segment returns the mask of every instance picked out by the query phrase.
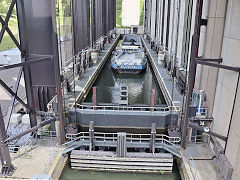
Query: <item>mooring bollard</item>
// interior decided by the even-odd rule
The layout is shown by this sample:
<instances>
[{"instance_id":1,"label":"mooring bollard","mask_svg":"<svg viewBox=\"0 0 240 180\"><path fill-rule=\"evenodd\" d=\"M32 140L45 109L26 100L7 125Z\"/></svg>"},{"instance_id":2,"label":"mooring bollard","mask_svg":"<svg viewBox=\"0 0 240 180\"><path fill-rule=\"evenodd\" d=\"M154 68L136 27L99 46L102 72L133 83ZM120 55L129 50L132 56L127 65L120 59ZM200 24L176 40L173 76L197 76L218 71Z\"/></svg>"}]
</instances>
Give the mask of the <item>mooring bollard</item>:
<instances>
[{"instance_id":1,"label":"mooring bollard","mask_svg":"<svg viewBox=\"0 0 240 180\"><path fill-rule=\"evenodd\" d=\"M126 157L127 148L126 145L126 133L124 132L118 132L117 135L117 156L120 157Z\"/></svg>"},{"instance_id":2,"label":"mooring bollard","mask_svg":"<svg viewBox=\"0 0 240 180\"><path fill-rule=\"evenodd\" d=\"M151 94L151 102L150 107L151 105L151 111L150 109L151 112L154 111L154 105L155 93L155 89L152 89Z\"/></svg>"}]
</instances>

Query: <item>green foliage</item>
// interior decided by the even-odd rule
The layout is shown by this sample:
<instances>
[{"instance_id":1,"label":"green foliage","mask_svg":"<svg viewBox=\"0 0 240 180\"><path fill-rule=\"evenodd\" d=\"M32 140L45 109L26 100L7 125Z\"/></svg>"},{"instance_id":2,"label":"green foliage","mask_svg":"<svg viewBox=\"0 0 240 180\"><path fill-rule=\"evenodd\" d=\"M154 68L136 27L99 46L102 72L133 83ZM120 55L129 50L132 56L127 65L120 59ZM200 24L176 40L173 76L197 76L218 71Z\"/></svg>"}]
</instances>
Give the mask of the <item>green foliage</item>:
<instances>
[{"instance_id":1,"label":"green foliage","mask_svg":"<svg viewBox=\"0 0 240 180\"><path fill-rule=\"evenodd\" d=\"M116 0L116 27L122 27L122 0Z\"/></svg>"},{"instance_id":2,"label":"green foliage","mask_svg":"<svg viewBox=\"0 0 240 180\"><path fill-rule=\"evenodd\" d=\"M140 0L140 20L139 25L143 25L144 11L144 0Z\"/></svg>"},{"instance_id":3,"label":"green foliage","mask_svg":"<svg viewBox=\"0 0 240 180\"><path fill-rule=\"evenodd\" d=\"M17 39L18 36L17 23L16 8L14 8L11 16L8 23L8 26L12 32L16 39ZM9 35L8 35L6 31L3 37L2 41L0 45L0 52L6 50L16 47L14 43L11 39ZM10 5L11 4L11 0L0 0L0 15L1 15L4 20L6 16Z\"/></svg>"}]
</instances>

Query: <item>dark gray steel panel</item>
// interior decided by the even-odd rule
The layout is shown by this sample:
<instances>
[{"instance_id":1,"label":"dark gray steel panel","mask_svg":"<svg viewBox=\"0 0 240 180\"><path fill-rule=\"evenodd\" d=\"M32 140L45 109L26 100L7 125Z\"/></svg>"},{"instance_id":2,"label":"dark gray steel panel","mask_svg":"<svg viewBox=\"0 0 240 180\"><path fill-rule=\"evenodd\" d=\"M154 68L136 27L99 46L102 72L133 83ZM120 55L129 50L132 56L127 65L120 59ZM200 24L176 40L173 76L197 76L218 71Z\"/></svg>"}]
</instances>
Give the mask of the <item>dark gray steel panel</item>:
<instances>
[{"instance_id":1,"label":"dark gray steel panel","mask_svg":"<svg viewBox=\"0 0 240 180\"><path fill-rule=\"evenodd\" d=\"M88 46L89 46L90 42L90 5L89 0L73 0L73 24L74 42L74 53L76 54Z\"/></svg>"},{"instance_id":2,"label":"dark gray steel panel","mask_svg":"<svg viewBox=\"0 0 240 180\"><path fill-rule=\"evenodd\" d=\"M113 28L116 27L116 0L113 0Z\"/></svg>"},{"instance_id":3,"label":"dark gray steel panel","mask_svg":"<svg viewBox=\"0 0 240 180\"><path fill-rule=\"evenodd\" d=\"M96 32L96 39L97 39L103 35L103 9L102 4L103 6L103 0L95 0L95 15L96 29L95 34Z\"/></svg>"},{"instance_id":4,"label":"dark gray steel panel","mask_svg":"<svg viewBox=\"0 0 240 180\"><path fill-rule=\"evenodd\" d=\"M70 119L72 122L76 122L82 125L87 126L88 126L90 121L94 121L96 127L127 127L132 128L136 127L147 128L151 128L152 123L156 123L157 128L162 129L167 127L171 123L171 119L175 119L179 117L178 116L177 114L157 116L153 116L149 115L150 116L144 115L122 115L96 114L82 114L78 111L72 110L69 111L70 115ZM77 116L76 115L75 113L77 113ZM77 121L76 118L76 116L77 117Z\"/></svg>"},{"instance_id":5,"label":"dark gray steel panel","mask_svg":"<svg viewBox=\"0 0 240 180\"><path fill-rule=\"evenodd\" d=\"M91 30L92 34L91 32L92 37L91 41L93 41L91 43L93 44L96 40L96 23L95 12L96 14L95 7L95 0L91 0Z\"/></svg>"},{"instance_id":6,"label":"dark gray steel panel","mask_svg":"<svg viewBox=\"0 0 240 180\"><path fill-rule=\"evenodd\" d=\"M106 35L107 33L107 0L102 0L102 19L103 33L102 35Z\"/></svg>"},{"instance_id":7,"label":"dark gray steel panel","mask_svg":"<svg viewBox=\"0 0 240 180\"><path fill-rule=\"evenodd\" d=\"M114 28L115 27L114 24L114 19L116 15L115 14L115 10L114 8L115 4L115 0L106 0L106 12L107 14L106 17L107 15L106 19L107 23L106 21L107 31L107 32Z\"/></svg>"},{"instance_id":8,"label":"dark gray steel panel","mask_svg":"<svg viewBox=\"0 0 240 180\"><path fill-rule=\"evenodd\" d=\"M26 37L25 42L26 40L28 44L27 51L28 54L39 54L52 55L52 38L51 40L53 29L52 23L51 6L51 1L47 0L22 0L24 1L25 17ZM21 20L21 17L19 17L19 20ZM23 41L21 38L21 43ZM20 36L21 37L21 33Z\"/></svg>"},{"instance_id":9,"label":"dark gray steel panel","mask_svg":"<svg viewBox=\"0 0 240 180\"><path fill-rule=\"evenodd\" d=\"M23 0L23 4L18 0L17 3L18 18L21 44L26 52L26 56L25 61L30 61L35 59L39 55L53 55L53 50L52 35L54 31L55 21L55 7L52 6L53 1L45 0ZM43 103L46 107L47 102L43 101L43 98L39 98L39 94L37 88L49 86L49 96L52 97L56 94L55 85L56 83L55 78L54 65L53 61L43 61L37 64L33 64L29 65L29 69L25 65L24 70L24 74L25 82L27 90L27 94L28 102L33 102L29 105L37 110L45 110L38 105ZM24 5L23 12L21 11L22 5ZM30 54L36 54L36 56L30 56ZM41 97L46 96L43 94L41 94Z\"/></svg>"}]
</instances>

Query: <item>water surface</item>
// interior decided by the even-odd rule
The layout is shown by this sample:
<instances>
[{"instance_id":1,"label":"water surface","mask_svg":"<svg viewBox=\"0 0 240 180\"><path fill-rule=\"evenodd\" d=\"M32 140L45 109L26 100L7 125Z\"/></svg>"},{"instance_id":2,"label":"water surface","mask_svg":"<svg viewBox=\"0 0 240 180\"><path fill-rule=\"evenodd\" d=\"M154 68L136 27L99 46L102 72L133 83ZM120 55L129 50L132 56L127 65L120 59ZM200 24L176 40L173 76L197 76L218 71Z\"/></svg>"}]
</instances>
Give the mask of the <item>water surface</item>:
<instances>
[{"instance_id":1,"label":"water surface","mask_svg":"<svg viewBox=\"0 0 240 180\"><path fill-rule=\"evenodd\" d=\"M152 89L155 89L155 104L165 104L165 101L159 86L158 87L157 81L149 65L146 70L139 74L119 74L112 70L110 60L108 60L93 86L97 86L97 98L99 103L119 103L120 97L120 88L123 84L128 86L128 98L129 104L145 104L150 105L151 93ZM90 91L84 102L92 102L92 91Z\"/></svg>"}]
</instances>

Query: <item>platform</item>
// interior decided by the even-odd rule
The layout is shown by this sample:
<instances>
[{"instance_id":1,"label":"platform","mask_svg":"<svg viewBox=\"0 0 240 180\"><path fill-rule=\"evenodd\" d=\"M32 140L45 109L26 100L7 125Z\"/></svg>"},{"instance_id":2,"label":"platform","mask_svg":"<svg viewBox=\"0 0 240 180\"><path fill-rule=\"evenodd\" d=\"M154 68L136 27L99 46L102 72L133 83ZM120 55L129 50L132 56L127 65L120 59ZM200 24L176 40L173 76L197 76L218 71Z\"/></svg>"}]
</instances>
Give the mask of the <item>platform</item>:
<instances>
[{"instance_id":1,"label":"platform","mask_svg":"<svg viewBox=\"0 0 240 180\"><path fill-rule=\"evenodd\" d=\"M146 51L148 57L158 82L168 106L177 106L182 107L183 101L183 95L177 90L177 86L175 82L173 81L166 68L165 68L161 65L158 64L158 54L154 51L151 49L151 45L150 44L147 40L142 37L142 41Z\"/></svg>"},{"instance_id":2,"label":"platform","mask_svg":"<svg viewBox=\"0 0 240 180\"><path fill-rule=\"evenodd\" d=\"M74 150L71 154L71 165L73 169L82 170L89 170L94 169L94 171L102 171L125 172L142 172L146 173L167 172L171 172L173 164L173 158L172 154L168 153L157 153L153 154L147 153L127 153L127 157L121 158L117 157L116 153L112 152L100 151L86 151Z\"/></svg>"},{"instance_id":3,"label":"platform","mask_svg":"<svg viewBox=\"0 0 240 180\"><path fill-rule=\"evenodd\" d=\"M181 155L182 155L182 159L180 161L182 172L186 180L187 179L206 180L206 179L213 180L220 180L220 178L218 174L216 165L213 152L208 144L188 144L186 149L182 150Z\"/></svg>"},{"instance_id":4,"label":"platform","mask_svg":"<svg viewBox=\"0 0 240 180\"><path fill-rule=\"evenodd\" d=\"M42 177L47 178L58 179L59 178L64 167L67 161L67 156L66 158L62 156L62 151L63 153L64 149L62 146L55 145L57 140L54 138L51 140L46 141L42 140L38 140L38 144L34 145L32 150L30 150L26 153L24 153L26 151L23 149L27 147L23 147L18 151L23 152L21 153L15 154L17 153L11 154L12 163L16 169L12 176L2 177L1 175L0 179L36 179L36 177Z\"/></svg>"}]
</instances>

